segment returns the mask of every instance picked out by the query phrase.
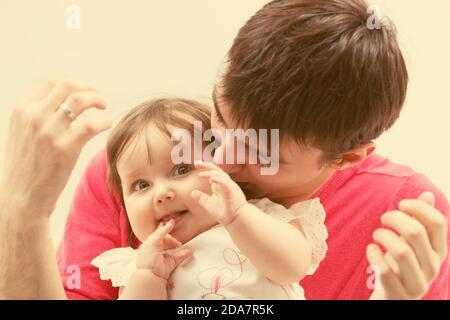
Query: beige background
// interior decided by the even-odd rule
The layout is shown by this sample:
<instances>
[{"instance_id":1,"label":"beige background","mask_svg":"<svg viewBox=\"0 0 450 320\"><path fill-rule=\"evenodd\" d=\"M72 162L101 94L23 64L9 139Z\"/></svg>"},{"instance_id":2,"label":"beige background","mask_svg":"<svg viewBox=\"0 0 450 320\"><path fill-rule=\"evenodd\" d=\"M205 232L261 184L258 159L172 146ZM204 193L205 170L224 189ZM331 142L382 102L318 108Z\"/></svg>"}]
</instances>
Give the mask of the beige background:
<instances>
[{"instance_id":1,"label":"beige background","mask_svg":"<svg viewBox=\"0 0 450 320\"><path fill-rule=\"evenodd\" d=\"M13 103L39 81L48 78L71 78L84 79L96 86L104 95L109 103L108 115L115 120L136 103L148 97L168 94L208 100L218 71L235 34L245 20L267 1L259 0L116 0L38 0L34 1L16 0L0 0L0 103L2 114L0 121L0 166L3 162L8 121ZM398 27L400 40L408 65L411 79L407 101L401 118L393 129L378 140L378 153L413 167L419 172L426 174L450 197L450 176L448 167L450 163L450 43L450 0L415 1L407 0L379 0L371 2L380 6L382 14L390 16ZM102 134L89 142L84 149L52 219L53 241L60 241L73 193L86 165L93 155L104 146L107 134ZM81 7L81 30L71 31L66 28L67 8L71 3ZM91 112L80 118L81 122L97 113Z\"/></svg>"}]
</instances>

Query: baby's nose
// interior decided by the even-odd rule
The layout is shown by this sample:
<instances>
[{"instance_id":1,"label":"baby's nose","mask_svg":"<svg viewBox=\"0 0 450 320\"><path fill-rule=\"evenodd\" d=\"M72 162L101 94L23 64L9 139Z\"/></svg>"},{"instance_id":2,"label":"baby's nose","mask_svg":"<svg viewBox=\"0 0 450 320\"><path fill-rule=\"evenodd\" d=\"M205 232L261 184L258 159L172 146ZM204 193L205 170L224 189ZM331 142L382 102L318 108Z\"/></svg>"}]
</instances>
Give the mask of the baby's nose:
<instances>
[{"instance_id":1,"label":"baby's nose","mask_svg":"<svg viewBox=\"0 0 450 320\"><path fill-rule=\"evenodd\" d=\"M169 191L161 192L155 196L155 201L157 204L161 204L175 199L175 194L173 191L167 190Z\"/></svg>"}]
</instances>

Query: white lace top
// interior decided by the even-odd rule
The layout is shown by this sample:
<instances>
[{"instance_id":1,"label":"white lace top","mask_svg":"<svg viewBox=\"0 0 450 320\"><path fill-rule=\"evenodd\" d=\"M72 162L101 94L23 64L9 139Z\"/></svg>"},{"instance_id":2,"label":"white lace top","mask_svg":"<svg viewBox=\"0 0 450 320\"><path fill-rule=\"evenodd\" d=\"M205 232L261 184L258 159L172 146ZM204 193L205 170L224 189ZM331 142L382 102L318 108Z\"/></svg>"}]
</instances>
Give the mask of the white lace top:
<instances>
[{"instance_id":1,"label":"white lace top","mask_svg":"<svg viewBox=\"0 0 450 320\"><path fill-rule=\"evenodd\" d=\"M192 260L185 264L178 267L172 274L168 284L168 295L170 299L178 300L221 299L305 299L303 290L298 283L283 286L273 282L262 275L258 271L245 256L241 254L224 227L217 225L184 244L193 249L194 255ZM297 218L312 250L312 264L308 276L314 273L325 256L327 249L326 241L328 234L324 223L325 217L325 211L318 198L298 203L288 209L266 198L248 201L267 214L279 220L289 222ZM136 267L136 250L129 247L109 250L92 260L92 264L99 268L100 278L104 280L111 280L114 287L126 286L128 280Z\"/></svg>"}]
</instances>

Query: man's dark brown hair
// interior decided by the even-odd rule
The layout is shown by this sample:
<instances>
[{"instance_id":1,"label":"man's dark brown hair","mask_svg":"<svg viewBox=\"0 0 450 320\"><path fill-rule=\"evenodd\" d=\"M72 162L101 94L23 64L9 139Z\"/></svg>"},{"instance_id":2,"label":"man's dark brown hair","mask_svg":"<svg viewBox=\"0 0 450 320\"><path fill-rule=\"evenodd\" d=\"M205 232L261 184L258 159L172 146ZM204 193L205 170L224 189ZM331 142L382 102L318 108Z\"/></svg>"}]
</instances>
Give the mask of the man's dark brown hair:
<instances>
[{"instance_id":1,"label":"man's dark brown hair","mask_svg":"<svg viewBox=\"0 0 450 320\"><path fill-rule=\"evenodd\" d=\"M255 128L280 128L280 138L286 137L295 139L299 144L315 147L324 151L326 160L332 160L336 156L379 137L383 132L392 126L399 116L407 90L408 75L404 60L397 41L394 26L386 21L382 22L381 29L370 30L366 25L369 18L368 5L362 0L280 0L270 2L255 14L240 30L228 54L228 65L223 78L221 98L229 105L232 120L240 126Z\"/></svg>"}]
</instances>

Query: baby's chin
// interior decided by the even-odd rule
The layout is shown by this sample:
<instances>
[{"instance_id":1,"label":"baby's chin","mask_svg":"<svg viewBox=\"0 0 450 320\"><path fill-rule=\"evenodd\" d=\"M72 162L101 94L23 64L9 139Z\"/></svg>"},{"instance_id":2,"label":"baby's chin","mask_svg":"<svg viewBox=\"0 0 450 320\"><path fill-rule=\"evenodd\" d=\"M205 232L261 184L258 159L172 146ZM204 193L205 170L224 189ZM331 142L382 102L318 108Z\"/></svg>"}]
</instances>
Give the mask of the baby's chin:
<instances>
[{"instance_id":1,"label":"baby's chin","mask_svg":"<svg viewBox=\"0 0 450 320\"><path fill-rule=\"evenodd\" d=\"M210 228L205 228L205 230L199 230L196 232L192 232L193 228L190 226L186 225L182 225L182 223L181 222L177 229L176 225L170 234L170 235L183 244L184 244L190 241L199 235L208 230L214 226L208 227Z\"/></svg>"}]
</instances>

